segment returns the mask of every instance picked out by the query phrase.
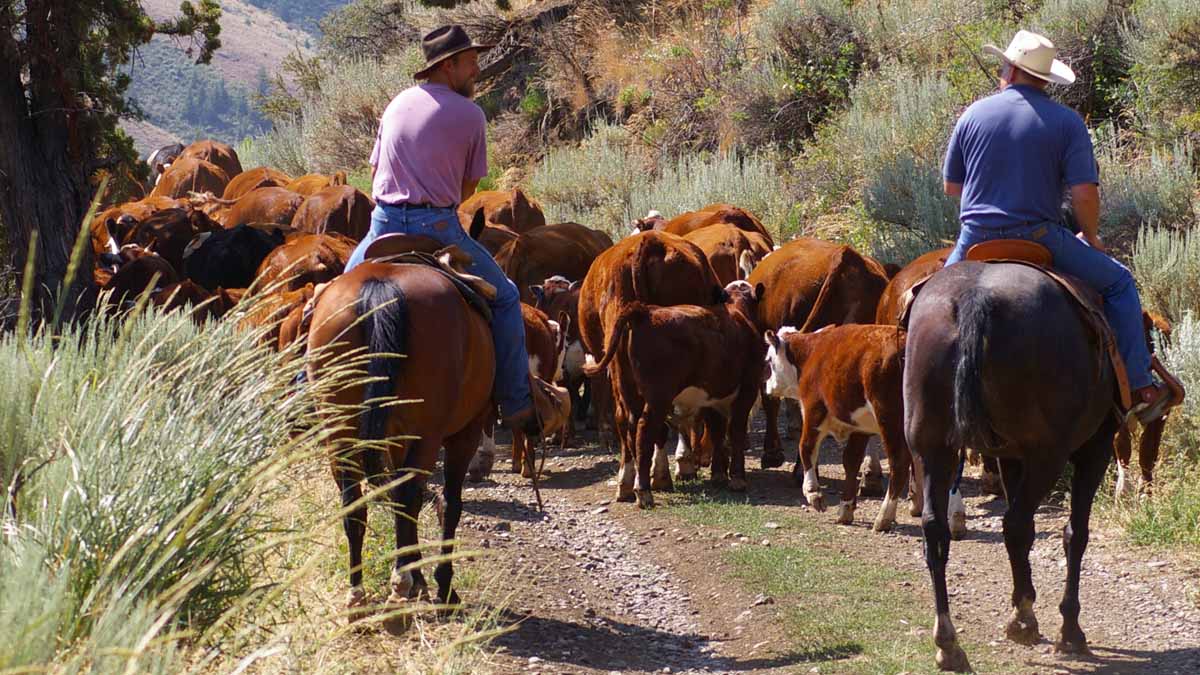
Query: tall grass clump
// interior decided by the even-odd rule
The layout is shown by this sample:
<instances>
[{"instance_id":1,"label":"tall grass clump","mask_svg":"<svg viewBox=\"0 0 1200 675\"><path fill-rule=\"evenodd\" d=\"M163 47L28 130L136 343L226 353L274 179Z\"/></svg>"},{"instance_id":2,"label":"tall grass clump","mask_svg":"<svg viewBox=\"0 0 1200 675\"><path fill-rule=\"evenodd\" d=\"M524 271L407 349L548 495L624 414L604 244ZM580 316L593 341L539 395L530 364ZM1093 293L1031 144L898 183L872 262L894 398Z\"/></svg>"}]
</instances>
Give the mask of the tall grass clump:
<instances>
[{"instance_id":1,"label":"tall grass clump","mask_svg":"<svg viewBox=\"0 0 1200 675\"><path fill-rule=\"evenodd\" d=\"M242 632L234 619L278 597L268 563L287 533L271 509L287 493L280 476L327 437L333 424L311 416L320 389L345 385L345 374L304 390L288 384L298 367L288 357L257 346L258 334L239 329L236 319L197 328L188 314L147 312L122 320L97 313L86 325L69 327L60 332L7 333L0 341L0 494L3 498L0 538L0 671L179 672L182 666L181 641L202 649Z\"/></svg>"},{"instance_id":2,"label":"tall grass clump","mask_svg":"<svg viewBox=\"0 0 1200 675\"><path fill-rule=\"evenodd\" d=\"M577 147L566 146L550 149L530 177L529 188L543 204L548 222L577 222L614 233L625 229L630 217L631 196L638 182L647 180L646 168L631 148L632 140L622 126L598 122L589 137Z\"/></svg>"},{"instance_id":3,"label":"tall grass clump","mask_svg":"<svg viewBox=\"0 0 1200 675\"><path fill-rule=\"evenodd\" d=\"M303 136L303 128L301 123L293 120L285 120L276 123L272 129L261 136L246 139L236 148L243 167L247 169L263 166L275 168L293 176L299 176L309 173L311 164L305 153L305 144L300 141Z\"/></svg>"},{"instance_id":4,"label":"tall grass clump","mask_svg":"<svg viewBox=\"0 0 1200 675\"><path fill-rule=\"evenodd\" d=\"M1140 230L1132 253L1131 267L1140 289L1143 304L1163 314L1166 318L1174 323L1180 322L1188 312L1200 312L1200 232L1193 229L1179 231L1147 225Z\"/></svg>"},{"instance_id":5,"label":"tall grass clump","mask_svg":"<svg viewBox=\"0 0 1200 675\"><path fill-rule=\"evenodd\" d=\"M1195 156L1189 144L1180 141L1171 148L1142 151L1130 146L1119 146L1106 140L1110 136L1109 127L1101 127L1098 131L1097 160L1100 166L1102 209L1101 214L1102 231L1135 232L1147 223L1178 229L1189 227L1197 221L1197 177L1192 168Z\"/></svg>"}]
</instances>

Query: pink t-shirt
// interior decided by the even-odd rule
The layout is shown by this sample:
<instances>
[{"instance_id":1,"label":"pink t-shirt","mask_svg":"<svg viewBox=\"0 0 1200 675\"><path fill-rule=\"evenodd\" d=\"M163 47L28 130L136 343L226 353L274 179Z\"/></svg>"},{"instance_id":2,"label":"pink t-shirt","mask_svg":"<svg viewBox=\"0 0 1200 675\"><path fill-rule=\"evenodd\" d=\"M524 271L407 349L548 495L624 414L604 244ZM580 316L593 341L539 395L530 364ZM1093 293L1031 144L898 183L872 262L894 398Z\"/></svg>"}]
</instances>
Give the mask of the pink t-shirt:
<instances>
[{"instance_id":1,"label":"pink t-shirt","mask_svg":"<svg viewBox=\"0 0 1200 675\"><path fill-rule=\"evenodd\" d=\"M370 163L376 169L372 190L374 199L381 204L430 204L443 207L457 205L461 200L463 181L482 179L487 173L486 138L486 116L477 104L442 84L424 83L401 92L389 103L382 116Z\"/></svg>"}]
</instances>

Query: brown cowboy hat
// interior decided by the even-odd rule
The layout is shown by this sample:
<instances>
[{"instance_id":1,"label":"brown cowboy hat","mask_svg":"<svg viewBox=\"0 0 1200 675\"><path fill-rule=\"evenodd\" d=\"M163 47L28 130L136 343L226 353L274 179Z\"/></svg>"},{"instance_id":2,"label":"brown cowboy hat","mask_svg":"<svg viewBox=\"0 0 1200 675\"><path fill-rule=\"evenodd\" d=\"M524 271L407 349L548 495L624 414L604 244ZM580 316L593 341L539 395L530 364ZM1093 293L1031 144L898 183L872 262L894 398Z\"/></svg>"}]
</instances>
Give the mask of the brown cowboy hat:
<instances>
[{"instance_id":1,"label":"brown cowboy hat","mask_svg":"<svg viewBox=\"0 0 1200 675\"><path fill-rule=\"evenodd\" d=\"M473 49L482 52L492 49L494 45L479 44L472 41L462 25L454 24L440 27L426 34L422 39L422 48L426 61L425 67L412 75L414 79L422 79L428 76L437 65L459 53Z\"/></svg>"}]
</instances>

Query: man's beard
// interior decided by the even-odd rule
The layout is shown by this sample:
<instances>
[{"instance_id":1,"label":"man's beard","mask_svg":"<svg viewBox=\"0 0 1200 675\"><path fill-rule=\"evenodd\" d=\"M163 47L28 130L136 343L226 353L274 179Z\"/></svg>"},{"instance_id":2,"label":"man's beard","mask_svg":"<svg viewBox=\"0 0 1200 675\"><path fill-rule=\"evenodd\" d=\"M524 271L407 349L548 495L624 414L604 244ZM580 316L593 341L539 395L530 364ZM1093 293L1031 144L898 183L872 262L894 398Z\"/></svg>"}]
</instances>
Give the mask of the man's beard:
<instances>
[{"instance_id":1,"label":"man's beard","mask_svg":"<svg viewBox=\"0 0 1200 675\"><path fill-rule=\"evenodd\" d=\"M474 93L475 85L475 81L467 81L462 83L461 83L454 87L454 91L467 98L472 98Z\"/></svg>"}]
</instances>

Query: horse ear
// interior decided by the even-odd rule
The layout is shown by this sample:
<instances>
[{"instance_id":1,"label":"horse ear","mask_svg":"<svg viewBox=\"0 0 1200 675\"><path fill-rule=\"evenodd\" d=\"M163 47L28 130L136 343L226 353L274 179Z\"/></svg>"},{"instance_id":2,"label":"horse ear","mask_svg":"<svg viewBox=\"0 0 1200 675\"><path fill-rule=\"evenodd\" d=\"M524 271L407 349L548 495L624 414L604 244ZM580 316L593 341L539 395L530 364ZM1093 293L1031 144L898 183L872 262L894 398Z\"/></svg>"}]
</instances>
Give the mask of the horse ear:
<instances>
[{"instance_id":1,"label":"horse ear","mask_svg":"<svg viewBox=\"0 0 1200 675\"><path fill-rule=\"evenodd\" d=\"M529 289L535 300L534 308L539 308L545 302L545 293L542 285L530 285Z\"/></svg>"},{"instance_id":2,"label":"horse ear","mask_svg":"<svg viewBox=\"0 0 1200 675\"><path fill-rule=\"evenodd\" d=\"M486 220L483 207L481 206L473 214L471 223L468 229L469 236L473 239L478 240L486 225Z\"/></svg>"}]
</instances>

